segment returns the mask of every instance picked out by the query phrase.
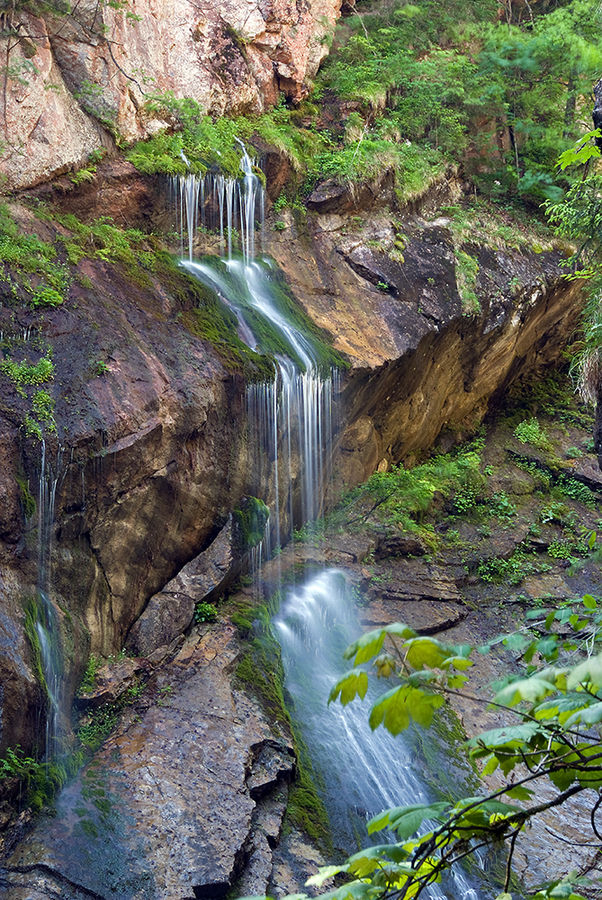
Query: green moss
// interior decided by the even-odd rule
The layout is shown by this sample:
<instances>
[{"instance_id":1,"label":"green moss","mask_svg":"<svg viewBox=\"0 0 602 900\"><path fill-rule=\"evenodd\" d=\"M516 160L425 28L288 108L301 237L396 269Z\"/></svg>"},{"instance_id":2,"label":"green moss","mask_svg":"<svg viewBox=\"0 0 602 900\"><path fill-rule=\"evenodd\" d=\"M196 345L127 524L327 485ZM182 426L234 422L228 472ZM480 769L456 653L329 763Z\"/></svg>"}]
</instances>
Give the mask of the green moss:
<instances>
[{"instance_id":1,"label":"green moss","mask_svg":"<svg viewBox=\"0 0 602 900\"><path fill-rule=\"evenodd\" d=\"M32 657L32 666L36 679L42 688L48 698L48 688L42 665L42 653L36 625L40 619L41 612L38 598L34 597L30 597L25 602L24 632L30 646Z\"/></svg>"},{"instance_id":2,"label":"green moss","mask_svg":"<svg viewBox=\"0 0 602 900\"><path fill-rule=\"evenodd\" d=\"M466 252L462 250L456 250L456 271L458 291L462 301L462 309L465 314L477 314L480 310L480 305L476 290L479 265L476 259Z\"/></svg>"},{"instance_id":3,"label":"green moss","mask_svg":"<svg viewBox=\"0 0 602 900\"><path fill-rule=\"evenodd\" d=\"M246 691L256 696L269 717L288 733L292 734L297 763L296 776L290 790L285 822L300 829L327 851L332 850L329 821L325 806L316 789L314 772L307 749L287 710L284 694L284 677L279 646L271 632L269 623L271 613L267 607L249 605L238 608L231 618L243 623L242 634L249 635L246 625L255 619L254 636L247 644L236 668L235 682ZM272 603L277 603L277 597L273 597Z\"/></svg>"},{"instance_id":4,"label":"green moss","mask_svg":"<svg viewBox=\"0 0 602 900\"><path fill-rule=\"evenodd\" d=\"M243 553L256 546L263 538L266 524L269 518L269 508L261 499L250 496L245 499L241 507L235 509L233 514L237 532L237 540Z\"/></svg>"},{"instance_id":5,"label":"green moss","mask_svg":"<svg viewBox=\"0 0 602 900\"><path fill-rule=\"evenodd\" d=\"M226 367L231 371L243 374L248 381L272 381L275 373L274 363L270 357L256 353L248 348L239 338L237 332L237 321L235 315L222 304L213 292L179 265L175 257L163 249L158 249L155 253L154 271L160 282L174 299L183 308L177 317L191 333L211 344Z\"/></svg>"},{"instance_id":6,"label":"green moss","mask_svg":"<svg viewBox=\"0 0 602 900\"><path fill-rule=\"evenodd\" d=\"M268 261L259 261L255 263L261 270L264 289L269 292L270 301L285 321L304 337L311 350L311 354L319 370L325 374L333 367L344 368L349 364L331 345L332 337L318 327L293 297L279 268ZM295 347L287 341L281 329L276 328L267 317L258 311L246 280L227 266L223 260L210 256L201 260L213 270L227 287L229 299L241 312L263 353L272 356L281 355L294 359L300 369L306 368L303 359L296 354ZM205 291L224 311L230 322L231 333L236 334L236 316L229 310L224 308L219 300L210 288L206 287ZM211 324L216 321L213 310Z\"/></svg>"},{"instance_id":7,"label":"green moss","mask_svg":"<svg viewBox=\"0 0 602 900\"><path fill-rule=\"evenodd\" d=\"M414 734L426 763L424 769L429 785L441 800L456 802L458 798L473 793L477 793L481 782L479 770L475 762L465 751L466 734L459 716L449 705L444 705L434 718L430 729L414 728ZM446 765L441 765L444 758Z\"/></svg>"},{"instance_id":8,"label":"green moss","mask_svg":"<svg viewBox=\"0 0 602 900\"><path fill-rule=\"evenodd\" d=\"M21 506L26 519L29 519L33 517L36 511L36 503L34 498L30 491L28 478L27 480L25 476L17 476L16 480L19 488Z\"/></svg>"}]
</instances>

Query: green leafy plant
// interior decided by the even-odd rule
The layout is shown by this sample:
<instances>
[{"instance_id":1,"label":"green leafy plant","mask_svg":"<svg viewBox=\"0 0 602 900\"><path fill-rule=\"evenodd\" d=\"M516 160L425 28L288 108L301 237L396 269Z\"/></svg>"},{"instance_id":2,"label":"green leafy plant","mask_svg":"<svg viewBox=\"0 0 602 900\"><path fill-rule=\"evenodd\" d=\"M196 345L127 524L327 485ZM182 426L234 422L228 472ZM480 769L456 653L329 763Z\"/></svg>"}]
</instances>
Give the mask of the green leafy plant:
<instances>
[{"instance_id":1,"label":"green leafy plant","mask_svg":"<svg viewBox=\"0 0 602 900\"><path fill-rule=\"evenodd\" d=\"M33 757L25 754L20 745L13 748L7 748L3 756L0 760L0 781L16 779L19 783L20 793L20 805L28 807L37 812L50 803L57 792L75 772L81 763L81 756L76 753L69 756L60 761L38 761Z\"/></svg>"},{"instance_id":2,"label":"green leafy plant","mask_svg":"<svg viewBox=\"0 0 602 900\"><path fill-rule=\"evenodd\" d=\"M387 831L394 839L366 847L339 864L324 867L306 883L318 888L337 875L346 881L328 892L329 900L344 900L350 896L364 900L390 896L419 897L430 885L440 881L443 872L485 847L494 847L504 840L509 852L500 899L511 900L512 858L519 833L536 817L593 788L596 792L590 802L593 834L599 839L596 818L600 804L597 792L602 786L602 630L602 613L598 599L590 595L555 609L535 609L528 613L531 628L499 637L481 650L487 653L494 643L501 643L522 654L524 672L508 676L491 701L516 722L481 733L466 743L472 758L482 764L484 775L499 769L501 784L492 791L453 802L420 803L386 810L368 821L369 835ZM417 634L405 624L398 623L363 634L345 653L353 667L333 688L329 700L345 704L366 696L370 678L394 678L394 686L376 700L368 716L373 730L383 727L395 736L414 724L427 729L450 695L460 693L479 701L466 691L471 649ZM587 885L587 878L573 875L539 886L538 900L556 897L584 900L578 885ZM534 790L545 782L549 789L544 797L535 799Z\"/></svg>"},{"instance_id":3,"label":"green leafy plant","mask_svg":"<svg viewBox=\"0 0 602 900\"><path fill-rule=\"evenodd\" d=\"M90 692L94 689L96 680L96 675L102 664L101 660L93 654L90 654L82 679L79 686L79 695L91 693Z\"/></svg>"},{"instance_id":4,"label":"green leafy plant","mask_svg":"<svg viewBox=\"0 0 602 900\"><path fill-rule=\"evenodd\" d=\"M514 430L515 437L522 443L527 444L531 444L541 449L546 449L550 446L548 437L545 432L541 427L537 419L534 417L528 420L524 420L518 424Z\"/></svg>"},{"instance_id":5,"label":"green leafy plant","mask_svg":"<svg viewBox=\"0 0 602 900\"><path fill-rule=\"evenodd\" d=\"M214 622L217 618L218 613L216 607L211 603L202 601L196 604L194 612L194 620L197 624Z\"/></svg>"}]
</instances>

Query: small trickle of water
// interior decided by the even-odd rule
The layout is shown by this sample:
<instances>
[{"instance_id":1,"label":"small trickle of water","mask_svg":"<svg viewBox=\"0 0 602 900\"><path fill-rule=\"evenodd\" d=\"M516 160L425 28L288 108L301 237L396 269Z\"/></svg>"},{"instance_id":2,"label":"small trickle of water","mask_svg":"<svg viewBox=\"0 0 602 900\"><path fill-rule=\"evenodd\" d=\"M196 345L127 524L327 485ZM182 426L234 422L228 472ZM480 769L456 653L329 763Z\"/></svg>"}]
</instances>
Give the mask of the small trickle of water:
<instances>
[{"instance_id":1,"label":"small trickle of water","mask_svg":"<svg viewBox=\"0 0 602 900\"><path fill-rule=\"evenodd\" d=\"M42 440L38 494L38 579L35 629L40 651L40 661L47 694L47 709L45 735L45 759L50 762L59 755L64 731L64 675L59 623L56 609L50 598L50 570L56 495L61 469L61 453L60 448L54 468L47 457L46 443Z\"/></svg>"}]
</instances>

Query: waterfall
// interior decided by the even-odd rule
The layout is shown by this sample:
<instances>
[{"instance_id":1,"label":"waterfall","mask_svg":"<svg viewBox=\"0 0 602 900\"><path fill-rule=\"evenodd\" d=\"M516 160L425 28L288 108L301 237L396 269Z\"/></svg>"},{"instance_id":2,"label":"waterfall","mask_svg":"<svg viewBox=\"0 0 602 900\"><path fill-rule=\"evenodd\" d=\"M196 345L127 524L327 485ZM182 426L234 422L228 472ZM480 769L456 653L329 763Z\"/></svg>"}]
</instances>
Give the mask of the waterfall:
<instances>
[{"instance_id":1,"label":"waterfall","mask_svg":"<svg viewBox=\"0 0 602 900\"><path fill-rule=\"evenodd\" d=\"M50 572L52 540L56 494L61 468L61 449L57 454L56 464L53 468L48 458L46 443L42 439L38 495L38 577L34 627L39 650L39 659L47 695L47 707L45 731L45 761L50 762L59 756L61 740L64 732L63 721L65 714L63 666L59 623L56 609L50 598Z\"/></svg>"},{"instance_id":2,"label":"waterfall","mask_svg":"<svg viewBox=\"0 0 602 900\"><path fill-rule=\"evenodd\" d=\"M277 339L275 376L272 382L250 385L247 390L247 409L254 469L250 474L249 490L258 493L272 471L272 527L275 547L281 544L281 524L284 516L290 528L316 518L322 510L324 488L332 447L333 417L332 397L338 386L336 371L322 373L315 344L279 305L272 262L255 257L255 236L258 224L262 232L265 192L254 163L243 143L238 141L241 150L240 177L235 179L219 173L177 176L172 184L183 249L187 235L188 259L181 262L189 272L213 290L237 316L239 337L252 349L270 352L270 348L261 344L266 324ZM192 259L198 221L219 232L222 256ZM239 246L239 256L233 250L237 242ZM267 558L264 546L260 551Z\"/></svg>"},{"instance_id":3,"label":"waterfall","mask_svg":"<svg viewBox=\"0 0 602 900\"><path fill-rule=\"evenodd\" d=\"M233 249L238 240L244 264L249 264L255 259L255 243L256 221L260 223L260 236L263 236L263 227L265 204L265 194L262 182L255 170L255 162L249 155L244 144L238 140L242 152L240 166L242 177L238 178L211 171L203 175L189 173L172 177L171 187L176 207L176 217L181 239L181 248L183 256L186 235L189 262L193 260L193 248L199 225L219 231L221 252L228 260L232 259ZM182 151L181 156L186 165L190 168L188 160Z\"/></svg>"},{"instance_id":4,"label":"waterfall","mask_svg":"<svg viewBox=\"0 0 602 900\"><path fill-rule=\"evenodd\" d=\"M312 761L323 778L325 801L331 821L335 841L348 852L358 840L366 844L365 821L392 806L433 801L419 771L422 753L410 732L401 741L382 729L373 734L368 723L369 702L376 697L369 692L364 702L355 701L344 708L340 703L327 704L330 690L348 668L342 652L361 632L350 587L343 572L332 568L309 577L302 586L289 590L273 625L281 647L287 689L294 701L295 719L299 722L305 742L311 751ZM443 886L433 885L425 893L430 899L478 900L479 896L461 869L455 868L444 877ZM387 839L384 832L377 835L378 843Z\"/></svg>"},{"instance_id":5,"label":"waterfall","mask_svg":"<svg viewBox=\"0 0 602 900\"><path fill-rule=\"evenodd\" d=\"M218 174L179 177L174 186L183 249L185 224L188 242L188 259L181 262L190 273L209 287L236 316L239 337L252 349L272 353L277 366L273 381L248 385L246 398L249 429L249 456L253 463L249 478L249 492L264 497L269 483L270 515L264 539L253 549L250 563L253 576L258 580L262 564L270 555L270 533L276 548L281 544L283 522L289 530L317 518L323 511L325 491L329 476L335 422L333 397L338 391L338 372L321 368L319 347L302 329L279 295L275 267L269 260L255 257L255 231L264 207L264 188L242 143L241 177L234 179ZM337 839L349 851L360 833L365 842L365 818L393 805L429 798L415 764L415 752L410 740L401 741L386 733L374 736L369 728L366 708L327 706L328 693L342 673L344 648L360 631L344 575L331 569L307 579L301 587L290 591L273 625L281 644L288 690L294 698L297 715L316 766L326 783L325 800ZM192 258L198 220L220 234L221 257ZM461 900L477 900L477 895L461 871L447 876L449 895L434 885L427 892L431 900L444 900L448 895Z\"/></svg>"}]
</instances>

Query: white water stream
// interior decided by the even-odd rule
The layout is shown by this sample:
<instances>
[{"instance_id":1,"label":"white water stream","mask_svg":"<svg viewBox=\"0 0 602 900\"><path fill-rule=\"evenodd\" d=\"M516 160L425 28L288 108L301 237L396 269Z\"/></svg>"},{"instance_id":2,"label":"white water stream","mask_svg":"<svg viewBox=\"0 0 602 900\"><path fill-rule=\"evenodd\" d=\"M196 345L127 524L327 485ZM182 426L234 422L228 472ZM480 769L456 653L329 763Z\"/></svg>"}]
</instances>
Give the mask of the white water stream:
<instances>
[{"instance_id":1,"label":"white water stream","mask_svg":"<svg viewBox=\"0 0 602 900\"><path fill-rule=\"evenodd\" d=\"M50 568L56 492L61 468L61 452L59 448L54 469L47 457L46 443L42 439L38 493L38 579L35 629L39 646L40 663L46 687L47 701L45 732L45 760L50 763L61 755L64 730L65 705L62 651L59 637L60 631L56 609L50 598Z\"/></svg>"},{"instance_id":2,"label":"white water stream","mask_svg":"<svg viewBox=\"0 0 602 900\"><path fill-rule=\"evenodd\" d=\"M255 236L257 223L262 231L265 202L264 188L246 148L241 142L241 177L236 179L217 174L177 176L174 185L183 248L185 230L188 241L188 258L181 263L189 272L213 290L237 318L239 337L253 350L262 350L250 318L261 319L278 336L286 351L276 354L277 370L273 381L249 385L247 391L247 409L255 466L250 475L249 491L257 492L272 467L271 516L274 544L280 546L283 515L290 527L315 519L321 513L332 448L333 418L333 394L338 388L338 372L321 372L316 343L301 331L281 307L275 282L277 277L271 260L255 258ZM193 251L199 221L203 227L210 219L219 228L222 257L193 260ZM241 255L235 256L232 249L238 238Z\"/></svg>"},{"instance_id":3,"label":"white water stream","mask_svg":"<svg viewBox=\"0 0 602 900\"><path fill-rule=\"evenodd\" d=\"M258 317L277 333L287 351L276 354L277 370L274 381L248 385L249 455L254 461L249 490L259 495L269 482L272 536L277 547L281 541L281 521L292 527L312 520L321 514L330 468L334 425L333 396L338 390L338 373L321 374L317 348L279 304L272 262L255 259L255 226L258 220L263 228L264 191L247 151L242 145L241 178L234 179L216 175L178 177L174 183L183 249L186 224L188 259L181 261L188 271L216 293L237 317L239 337L252 349L262 350L261 341L251 325ZM316 768L325 782L325 799L337 841L347 852L366 842L365 819L391 806L429 800L411 740L395 739L386 732L375 736L369 728L367 709L360 704L326 706L329 692L344 670L343 649L361 631L344 575L334 569L308 576L301 586L289 591L273 626L281 643L287 687L295 701L295 712ZM461 870L450 875L444 889L434 885L427 890L430 900L479 900ZM222 258L192 259L198 223L219 229ZM268 526L265 539L253 551L252 567L258 571L270 552ZM240 248L238 258L233 250L237 240Z\"/></svg>"},{"instance_id":4,"label":"white water stream","mask_svg":"<svg viewBox=\"0 0 602 900\"><path fill-rule=\"evenodd\" d=\"M309 576L302 585L289 591L273 623L281 648L287 688L294 701L294 713L316 768L325 783L323 793L335 840L347 853L369 841L365 826L366 820L388 808L406 804L427 803L435 799L425 786L422 760L418 742L411 735L395 738L383 729L372 733L368 721L370 701L375 699L375 692L369 693L363 703L357 700L344 707L338 702L328 705L329 692L350 665L343 659L343 650L361 633L352 592L343 572L333 568ZM432 885L423 893L432 900L479 900L479 896L461 869L456 867L446 878L442 886ZM385 831L376 836L379 842L388 839Z\"/></svg>"}]
</instances>

